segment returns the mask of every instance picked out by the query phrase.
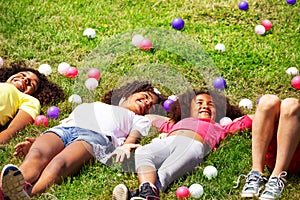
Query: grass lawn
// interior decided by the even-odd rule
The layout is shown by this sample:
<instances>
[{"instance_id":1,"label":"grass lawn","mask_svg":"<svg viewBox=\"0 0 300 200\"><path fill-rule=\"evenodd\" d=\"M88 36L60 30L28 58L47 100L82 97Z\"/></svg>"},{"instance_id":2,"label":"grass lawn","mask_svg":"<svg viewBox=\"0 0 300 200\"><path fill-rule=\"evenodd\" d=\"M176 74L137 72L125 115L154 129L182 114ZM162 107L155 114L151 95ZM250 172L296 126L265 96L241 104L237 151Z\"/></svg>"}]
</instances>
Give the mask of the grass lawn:
<instances>
[{"instance_id":1,"label":"grass lawn","mask_svg":"<svg viewBox=\"0 0 300 200\"><path fill-rule=\"evenodd\" d=\"M276 94L282 98L289 97L299 98L299 92L290 85L291 77L284 72L290 67L299 67L300 55L300 4L289 5L285 0L258 0L249 1L249 8L246 12L238 9L238 0L175 0L171 1L165 0L126 1L58 0L49 1L41 0L2 0L0 4L0 54L6 65L13 61L24 60L32 67L37 68L42 64L49 64L53 71L48 78L62 86L68 97L78 92L86 101L96 101L103 93L127 80L138 79L149 79L158 84L159 88L168 95L177 94L190 87L199 87L205 84L210 86L215 77L220 76L226 80L227 86L224 92L237 105L242 98L249 98L254 104L253 109L245 109L246 113L253 114L255 109L255 103L260 96L267 93ZM161 194L162 199L176 199L175 192L180 185L189 186L194 183L200 183L204 189L203 199L239 199L244 179L238 189L233 189L239 175L248 173L251 167L251 131L244 131L228 137L222 142L216 151L210 154L196 172L173 183L167 191ZM62 184L53 186L44 194L33 199L111 199L112 189L118 184L124 182L132 189L138 188L137 177L131 173L124 173L117 169L102 165L97 162L85 166L77 176L65 179ZM22 160L13 158L13 146L28 136L37 136L46 129L57 124L71 112L73 106L67 99L60 99L54 104L62 110L59 119L50 119L49 127L28 126L6 145L4 149L0 149L0 169L7 163L20 164ZM86 77L86 71L91 67L98 67L102 73L101 80L96 90L88 91L82 84ZM281 199L299 199L299 177L290 176ZM134 34L141 34L152 41L154 47L149 51L142 51L130 44ZM66 78L58 72L57 67L62 61L79 68L79 75L77 79ZM255 34L254 28L266 18L272 22L272 28L263 35ZM210 181L203 176L204 166L213 165L218 169L218 176ZM182 30L174 30L170 24L175 17L180 17L186 22ZM96 36L93 40L83 36L85 28L93 28L96 32ZM224 44L226 48L225 52L214 50L215 46L220 43ZM47 108L52 105L42 107L42 114L46 113ZM145 139L144 144L151 139Z\"/></svg>"}]
</instances>

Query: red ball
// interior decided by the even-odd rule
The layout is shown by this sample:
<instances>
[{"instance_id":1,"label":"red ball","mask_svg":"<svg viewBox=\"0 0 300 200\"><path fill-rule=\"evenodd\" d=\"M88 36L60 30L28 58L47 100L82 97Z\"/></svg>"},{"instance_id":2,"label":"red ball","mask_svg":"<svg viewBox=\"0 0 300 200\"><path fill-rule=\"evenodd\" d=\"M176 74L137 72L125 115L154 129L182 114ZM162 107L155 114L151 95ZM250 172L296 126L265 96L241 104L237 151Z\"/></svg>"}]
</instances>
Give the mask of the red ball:
<instances>
[{"instance_id":1,"label":"red ball","mask_svg":"<svg viewBox=\"0 0 300 200\"><path fill-rule=\"evenodd\" d=\"M48 126L48 118L46 116L42 115L38 115L35 120L34 124L38 126L40 125L47 126Z\"/></svg>"},{"instance_id":2,"label":"red ball","mask_svg":"<svg viewBox=\"0 0 300 200\"><path fill-rule=\"evenodd\" d=\"M270 30L272 26L272 23L268 20L264 20L263 19L262 24L265 28L265 30Z\"/></svg>"},{"instance_id":3,"label":"red ball","mask_svg":"<svg viewBox=\"0 0 300 200\"><path fill-rule=\"evenodd\" d=\"M181 199L184 198L188 198L190 194L190 193L189 189L185 186L181 186L178 188L177 189L175 193L177 197L177 198Z\"/></svg>"},{"instance_id":4,"label":"red ball","mask_svg":"<svg viewBox=\"0 0 300 200\"><path fill-rule=\"evenodd\" d=\"M291 81L292 86L296 89L300 89L300 76L297 76L293 77L293 79Z\"/></svg>"},{"instance_id":5,"label":"red ball","mask_svg":"<svg viewBox=\"0 0 300 200\"><path fill-rule=\"evenodd\" d=\"M140 49L142 50L146 50L147 51L151 49L152 47L152 43L150 39L145 38L141 41L140 45Z\"/></svg>"},{"instance_id":6,"label":"red ball","mask_svg":"<svg viewBox=\"0 0 300 200\"><path fill-rule=\"evenodd\" d=\"M88 78L96 78L94 79L99 80L101 75L101 73L99 69L95 68L91 68L88 73Z\"/></svg>"},{"instance_id":7,"label":"red ball","mask_svg":"<svg viewBox=\"0 0 300 200\"><path fill-rule=\"evenodd\" d=\"M78 71L77 68L73 67L69 67L66 72L66 74L65 72L66 77L70 78L74 78L78 75Z\"/></svg>"}]
</instances>

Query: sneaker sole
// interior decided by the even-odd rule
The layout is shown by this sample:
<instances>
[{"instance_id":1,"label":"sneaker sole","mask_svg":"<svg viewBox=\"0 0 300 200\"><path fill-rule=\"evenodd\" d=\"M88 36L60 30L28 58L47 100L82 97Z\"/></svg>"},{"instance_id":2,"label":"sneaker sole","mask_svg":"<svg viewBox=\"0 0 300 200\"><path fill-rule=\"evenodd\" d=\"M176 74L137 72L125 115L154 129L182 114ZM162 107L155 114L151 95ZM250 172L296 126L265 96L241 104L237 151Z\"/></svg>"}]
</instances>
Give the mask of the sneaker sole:
<instances>
[{"instance_id":1,"label":"sneaker sole","mask_svg":"<svg viewBox=\"0 0 300 200\"><path fill-rule=\"evenodd\" d=\"M15 166L10 164L5 166L4 167L1 173L1 186L4 193L7 196L12 200L30 200L30 198L27 193L23 190L24 184L24 178L20 170Z\"/></svg>"},{"instance_id":2,"label":"sneaker sole","mask_svg":"<svg viewBox=\"0 0 300 200\"><path fill-rule=\"evenodd\" d=\"M147 200L145 198L141 197L133 197L129 200Z\"/></svg>"},{"instance_id":3,"label":"sneaker sole","mask_svg":"<svg viewBox=\"0 0 300 200\"><path fill-rule=\"evenodd\" d=\"M116 186L113 191L113 195L112 199L115 200L128 200L128 192L129 192L127 187L123 184L120 184Z\"/></svg>"}]
</instances>

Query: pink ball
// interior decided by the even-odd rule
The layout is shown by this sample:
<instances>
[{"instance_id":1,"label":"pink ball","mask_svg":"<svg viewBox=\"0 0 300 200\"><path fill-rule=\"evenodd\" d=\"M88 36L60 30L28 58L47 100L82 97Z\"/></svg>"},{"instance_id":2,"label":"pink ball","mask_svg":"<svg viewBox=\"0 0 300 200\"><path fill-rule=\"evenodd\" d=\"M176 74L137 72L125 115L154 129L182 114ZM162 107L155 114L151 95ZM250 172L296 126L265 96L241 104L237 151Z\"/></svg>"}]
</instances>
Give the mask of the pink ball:
<instances>
[{"instance_id":1,"label":"pink ball","mask_svg":"<svg viewBox=\"0 0 300 200\"><path fill-rule=\"evenodd\" d=\"M94 79L99 80L101 75L101 73L99 69L95 68L91 68L88 73L88 78L96 78Z\"/></svg>"},{"instance_id":2,"label":"pink ball","mask_svg":"<svg viewBox=\"0 0 300 200\"><path fill-rule=\"evenodd\" d=\"M34 124L38 126L40 125L47 126L48 126L48 118L46 116L42 115L38 115L35 120Z\"/></svg>"},{"instance_id":3,"label":"pink ball","mask_svg":"<svg viewBox=\"0 0 300 200\"><path fill-rule=\"evenodd\" d=\"M69 67L66 72L66 74L65 72L66 77L70 78L74 78L78 75L78 71L77 68L73 67Z\"/></svg>"},{"instance_id":4,"label":"pink ball","mask_svg":"<svg viewBox=\"0 0 300 200\"><path fill-rule=\"evenodd\" d=\"M189 189L185 186L181 186L178 188L177 189L175 193L177 197L178 198L180 199L189 197L190 193Z\"/></svg>"},{"instance_id":5,"label":"pink ball","mask_svg":"<svg viewBox=\"0 0 300 200\"><path fill-rule=\"evenodd\" d=\"M262 24L265 28L265 30L270 30L272 26L272 23L268 20L264 20L263 19Z\"/></svg>"},{"instance_id":6,"label":"pink ball","mask_svg":"<svg viewBox=\"0 0 300 200\"><path fill-rule=\"evenodd\" d=\"M4 64L4 62L2 58L0 56L0 66L1 68Z\"/></svg>"},{"instance_id":7,"label":"pink ball","mask_svg":"<svg viewBox=\"0 0 300 200\"><path fill-rule=\"evenodd\" d=\"M147 51L151 49L152 47L152 43L150 39L145 38L141 41L140 45L140 49L142 50L146 50Z\"/></svg>"},{"instance_id":8,"label":"pink ball","mask_svg":"<svg viewBox=\"0 0 300 200\"><path fill-rule=\"evenodd\" d=\"M291 81L292 86L296 89L300 89L300 76L295 76Z\"/></svg>"},{"instance_id":9,"label":"pink ball","mask_svg":"<svg viewBox=\"0 0 300 200\"><path fill-rule=\"evenodd\" d=\"M265 34L266 29L265 28L263 25L257 25L255 28L255 33L261 35Z\"/></svg>"}]
</instances>

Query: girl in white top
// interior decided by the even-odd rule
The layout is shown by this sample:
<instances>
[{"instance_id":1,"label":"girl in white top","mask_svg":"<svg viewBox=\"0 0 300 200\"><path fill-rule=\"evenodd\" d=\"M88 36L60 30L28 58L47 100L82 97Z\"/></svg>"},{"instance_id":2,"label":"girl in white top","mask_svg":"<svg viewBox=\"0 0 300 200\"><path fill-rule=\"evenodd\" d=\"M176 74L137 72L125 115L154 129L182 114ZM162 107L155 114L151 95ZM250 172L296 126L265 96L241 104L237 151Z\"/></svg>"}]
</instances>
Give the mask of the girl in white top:
<instances>
[{"instance_id":1,"label":"girl in white top","mask_svg":"<svg viewBox=\"0 0 300 200\"><path fill-rule=\"evenodd\" d=\"M2 188L4 193L11 199L25 199L43 192L50 186L55 183L59 183L63 178L79 171L83 165L96 157L100 161L105 163L107 159L115 155L117 161L123 161L124 157L130 155L130 150L139 146L135 142L141 137L146 135L151 124L149 120L142 115L148 114L152 105L159 103L161 98L156 89L152 85L147 82L140 82L136 81L120 88L109 92L104 97L103 103L99 102L79 105L70 115L69 117L62 121L61 125L51 128L35 140L30 148L28 153L19 168L11 165L7 165L2 169L2 174L7 174L2 177ZM35 184L30 187L30 191L24 192L22 183L18 180L22 179L22 175L15 177L10 175L9 171L18 172L23 175L26 185ZM16 156L27 152L21 148L26 148L26 142L16 146ZM16 180L17 185L11 189L12 180Z\"/></svg>"}]
</instances>

